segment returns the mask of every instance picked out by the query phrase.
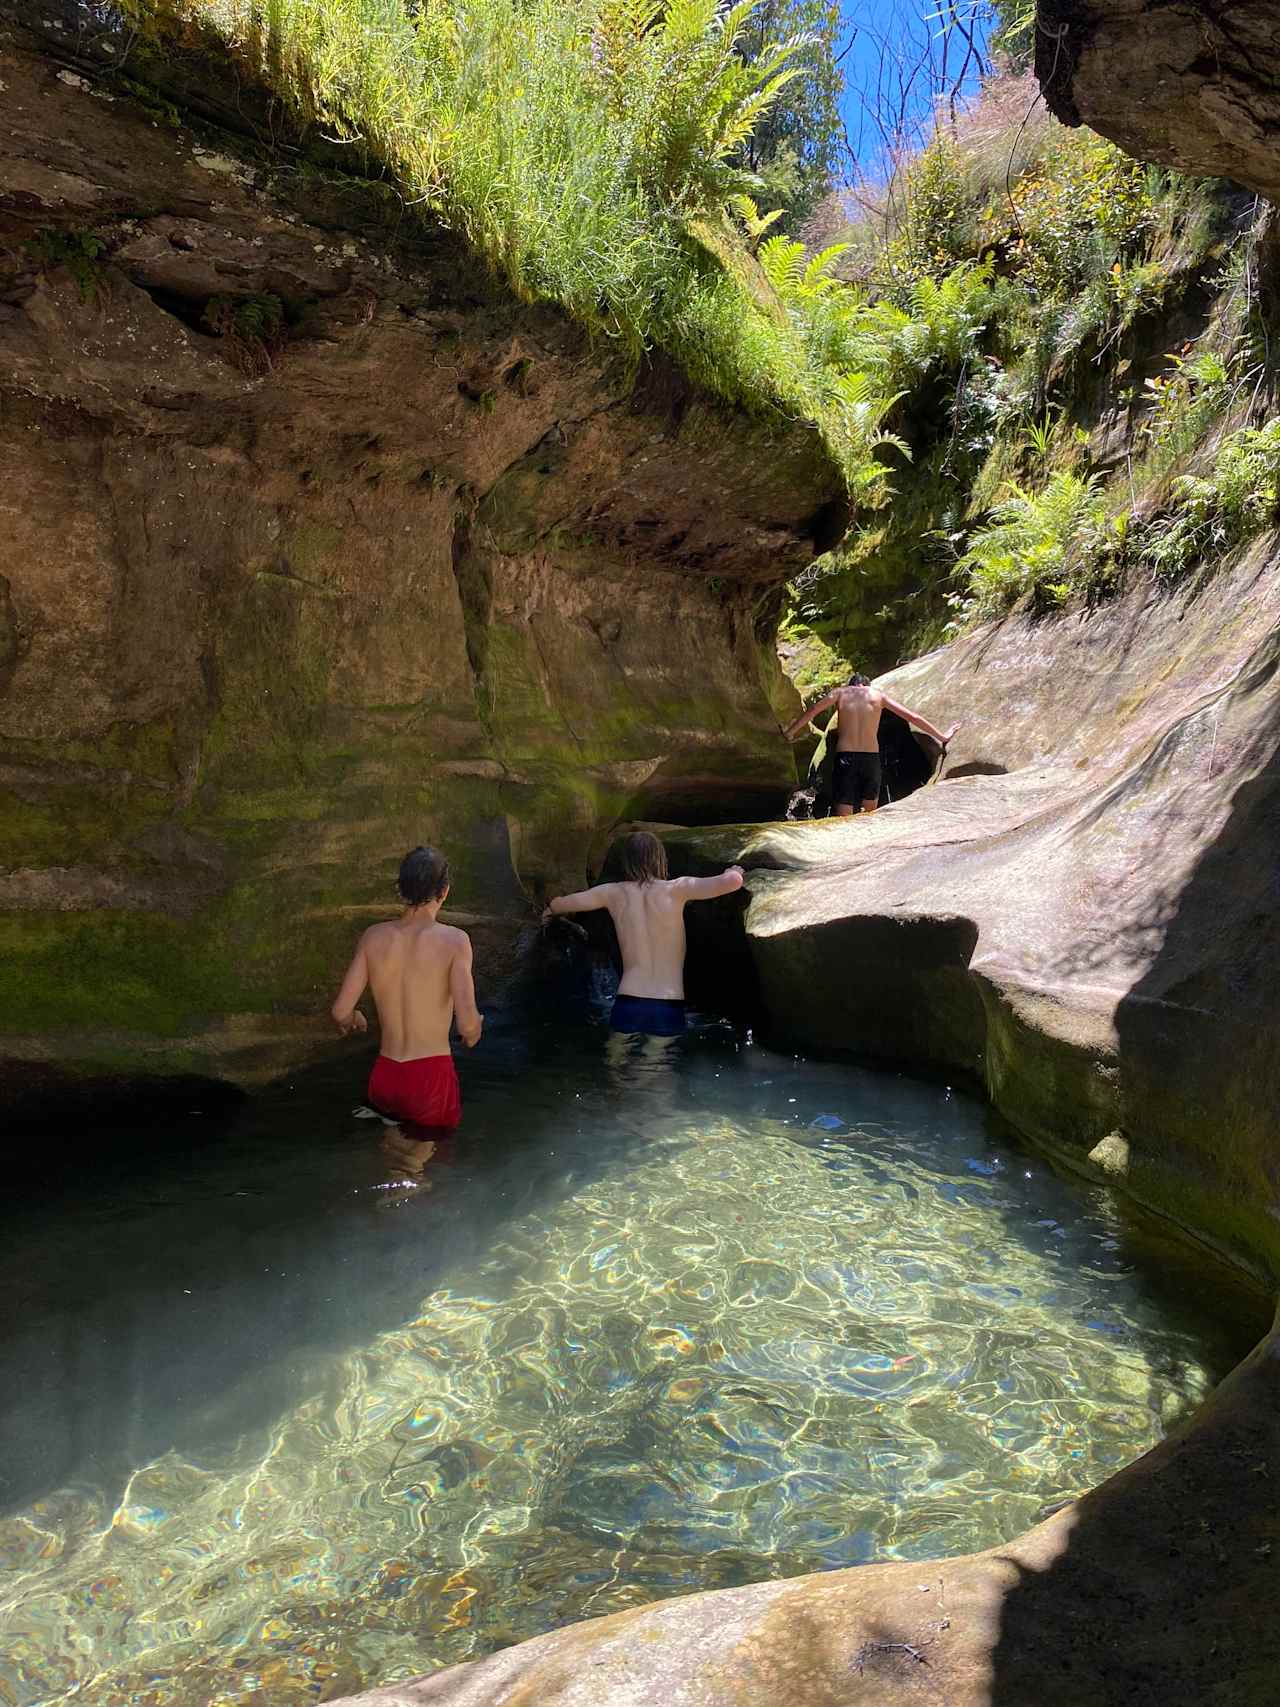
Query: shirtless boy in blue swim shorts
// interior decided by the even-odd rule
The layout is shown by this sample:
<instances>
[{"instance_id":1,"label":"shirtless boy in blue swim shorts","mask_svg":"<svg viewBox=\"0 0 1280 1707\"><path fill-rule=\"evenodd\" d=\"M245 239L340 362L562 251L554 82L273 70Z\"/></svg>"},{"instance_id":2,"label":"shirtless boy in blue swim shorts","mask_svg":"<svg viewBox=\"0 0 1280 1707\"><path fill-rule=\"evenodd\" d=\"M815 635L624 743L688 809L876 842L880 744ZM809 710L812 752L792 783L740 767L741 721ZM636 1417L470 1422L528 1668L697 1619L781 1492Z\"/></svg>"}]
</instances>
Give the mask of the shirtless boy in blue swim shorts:
<instances>
[{"instance_id":1,"label":"shirtless boy in blue swim shorts","mask_svg":"<svg viewBox=\"0 0 1280 1707\"><path fill-rule=\"evenodd\" d=\"M611 1029L618 1033L677 1036L686 1028L683 974L686 942L683 913L688 902L711 899L737 891L745 881L741 866L732 866L716 877L669 879L665 848L658 838L649 832L638 831L626 836L622 846L622 881L601 884L585 891L553 899L543 913L544 919L606 908L614 922L623 959L623 976L611 1015Z\"/></svg>"}]
</instances>

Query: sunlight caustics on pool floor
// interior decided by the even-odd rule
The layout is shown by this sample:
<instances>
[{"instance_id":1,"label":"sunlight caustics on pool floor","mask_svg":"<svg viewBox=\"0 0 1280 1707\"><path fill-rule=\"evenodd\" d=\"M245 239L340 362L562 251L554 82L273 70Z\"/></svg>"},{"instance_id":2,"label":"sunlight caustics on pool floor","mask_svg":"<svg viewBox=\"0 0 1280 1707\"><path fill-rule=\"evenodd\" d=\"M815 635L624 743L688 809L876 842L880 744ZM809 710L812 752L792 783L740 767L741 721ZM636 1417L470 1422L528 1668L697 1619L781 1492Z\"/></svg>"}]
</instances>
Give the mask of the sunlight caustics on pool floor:
<instances>
[{"instance_id":1,"label":"sunlight caustics on pool floor","mask_svg":"<svg viewBox=\"0 0 1280 1707\"><path fill-rule=\"evenodd\" d=\"M126 1703L305 1702L475 1656L566 1622L674 1594L880 1558L924 1558L1008 1539L1152 1444L1243 1349L1221 1314L1134 1258L1113 1209L989 1134L982 1109L941 1086L765 1055L717 1032L663 1064L606 1069L595 1036L559 1039L471 1074L466 1134L413 1190L396 1188L368 1124L349 1118L352 1099L266 1104L245 1142L187 1157L179 1179L145 1186L159 1207L109 1194L109 1223L80 1238L97 1287L98 1363L50 1356L44 1400L9 1419L17 1437L99 1403L100 1424L68 1435L55 1486L31 1485L0 1521L0 1703ZM111 1273L149 1229L176 1309L221 1288L218 1311L193 1323L180 1376L156 1387L174 1332L136 1289L111 1309ZM42 1293L33 1306L41 1343L65 1326L71 1300ZM249 1367L242 1391L228 1373L201 1394L201 1336L220 1368ZM381 1332L349 1310L361 1290L386 1298ZM39 1344L29 1336L9 1380L32 1379ZM281 1269L257 1270L274 1215ZM266 1400L256 1369L288 1371ZM128 1416L147 1410L144 1456ZM235 1222L241 1196L259 1220Z\"/></svg>"}]
</instances>

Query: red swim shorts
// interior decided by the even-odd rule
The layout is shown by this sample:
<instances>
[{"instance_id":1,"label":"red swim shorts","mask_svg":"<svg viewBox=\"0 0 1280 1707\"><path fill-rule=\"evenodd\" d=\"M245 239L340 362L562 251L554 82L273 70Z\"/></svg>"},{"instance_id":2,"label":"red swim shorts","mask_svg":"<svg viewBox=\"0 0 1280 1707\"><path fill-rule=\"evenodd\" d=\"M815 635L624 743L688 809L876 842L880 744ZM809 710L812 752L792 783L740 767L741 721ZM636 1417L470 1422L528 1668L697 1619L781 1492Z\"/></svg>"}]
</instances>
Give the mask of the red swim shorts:
<instances>
[{"instance_id":1,"label":"red swim shorts","mask_svg":"<svg viewBox=\"0 0 1280 1707\"><path fill-rule=\"evenodd\" d=\"M456 1128L461 1118L461 1104L458 1080L452 1056L445 1054L400 1061L380 1055L375 1062L368 1085L368 1100L379 1112L417 1126L448 1129Z\"/></svg>"}]
</instances>

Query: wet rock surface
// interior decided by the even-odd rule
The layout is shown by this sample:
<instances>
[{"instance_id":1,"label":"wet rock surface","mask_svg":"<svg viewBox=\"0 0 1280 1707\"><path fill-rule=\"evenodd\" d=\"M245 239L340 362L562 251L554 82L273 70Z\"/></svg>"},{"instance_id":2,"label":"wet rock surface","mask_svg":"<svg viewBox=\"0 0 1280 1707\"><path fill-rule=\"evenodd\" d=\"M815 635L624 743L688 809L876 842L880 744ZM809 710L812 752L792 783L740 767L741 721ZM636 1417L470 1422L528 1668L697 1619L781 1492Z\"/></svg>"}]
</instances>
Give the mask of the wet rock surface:
<instances>
[{"instance_id":1,"label":"wet rock surface","mask_svg":"<svg viewBox=\"0 0 1280 1707\"><path fill-rule=\"evenodd\" d=\"M455 919L478 934L480 972L491 993L543 888L581 882L589 852L623 814L733 818L779 811L795 775L774 714L789 693L767 648L776 587L810 557L840 504L838 478L811 430L754 423L700 394L659 358L635 383L560 314L515 303L452 233L420 224L388 187L340 173L262 123L224 134L115 77L101 38L59 29L44 17L44 46L13 28L0 56L0 484L0 930L8 963L0 1056L244 1075L291 1058L326 993L359 926L389 910L395 857L419 841L440 841L454 858ZM217 109L213 80L196 107Z\"/></svg>"}]
</instances>

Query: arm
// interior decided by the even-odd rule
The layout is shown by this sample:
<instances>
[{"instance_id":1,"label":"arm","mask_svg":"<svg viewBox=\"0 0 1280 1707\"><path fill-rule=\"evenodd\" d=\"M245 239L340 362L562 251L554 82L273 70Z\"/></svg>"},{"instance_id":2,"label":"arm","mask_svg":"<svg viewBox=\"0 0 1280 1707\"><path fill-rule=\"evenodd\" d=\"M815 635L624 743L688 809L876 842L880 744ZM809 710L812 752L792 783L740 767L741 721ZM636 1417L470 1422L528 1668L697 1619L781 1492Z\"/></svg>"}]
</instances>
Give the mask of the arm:
<instances>
[{"instance_id":1,"label":"arm","mask_svg":"<svg viewBox=\"0 0 1280 1707\"><path fill-rule=\"evenodd\" d=\"M545 908L542 917L544 922L553 917L607 908L614 884L602 884L581 892L553 898Z\"/></svg>"},{"instance_id":2,"label":"arm","mask_svg":"<svg viewBox=\"0 0 1280 1707\"><path fill-rule=\"evenodd\" d=\"M368 983L368 967L365 938L363 934L331 1008L332 1017L342 1035L367 1031L367 1019L356 1007Z\"/></svg>"},{"instance_id":3,"label":"arm","mask_svg":"<svg viewBox=\"0 0 1280 1707\"><path fill-rule=\"evenodd\" d=\"M471 942L465 933L459 931L460 943L450 969L450 991L453 1004L455 1022L459 1035L468 1047L474 1047L480 1040L483 1022L476 1003L473 976L473 959Z\"/></svg>"},{"instance_id":4,"label":"arm","mask_svg":"<svg viewBox=\"0 0 1280 1707\"><path fill-rule=\"evenodd\" d=\"M839 690L833 690L804 711L783 730L784 737L789 741L795 740L803 728L824 711L836 706Z\"/></svg>"},{"instance_id":5,"label":"arm","mask_svg":"<svg viewBox=\"0 0 1280 1707\"><path fill-rule=\"evenodd\" d=\"M745 880L743 868L734 864L717 876L700 878L686 877L677 880L682 897L686 901L716 898L736 891L742 887Z\"/></svg>"},{"instance_id":6,"label":"arm","mask_svg":"<svg viewBox=\"0 0 1280 1707\"><path fill-rule=\"evenodd\" d=\"M945 747L960 727L959 723L953 723L947 731L943 732L921 715L908 709L882 692L881 696L886 707L936 740Z\"/></svg>"}]
</instances>

